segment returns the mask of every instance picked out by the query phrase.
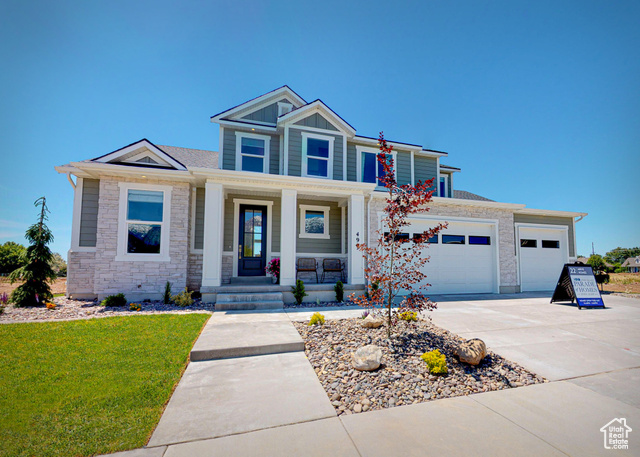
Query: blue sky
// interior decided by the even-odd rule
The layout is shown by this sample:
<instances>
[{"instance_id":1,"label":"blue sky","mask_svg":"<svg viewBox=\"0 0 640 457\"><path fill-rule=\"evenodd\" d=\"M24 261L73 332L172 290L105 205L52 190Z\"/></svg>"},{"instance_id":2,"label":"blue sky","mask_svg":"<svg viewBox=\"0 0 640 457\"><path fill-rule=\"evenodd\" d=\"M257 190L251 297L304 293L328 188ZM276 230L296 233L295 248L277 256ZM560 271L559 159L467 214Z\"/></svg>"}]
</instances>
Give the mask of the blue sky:
<instances>
[{"instance_id":1,"label":"blue sky","mask_svg":"<svg viewBox=\"0 0 640 457\"><path fill-rule=\"evenodd\" d=\"M521 203L533 208L589 212L577 226L578 253L589 254L593 241L597 252L640 245L639 173L640 156L640 1L538 1L294 2L212 1L172 2L3 0L0 4L0 149L4 165L0 186L0 241L22 241L25 228L36 219L32 201L45 194L51 210L50 225L56 238L52 248L65 256L70 244L72 189L65 176L56 174L53 166L99 156L145 137L154 143L217 150L218 127L208 121L210 116L286 83L307 100L321 99L356 128L359 135L374 136L382 129L388 139L419 144L451 154L443 163L463 168L454 178L454 186L499 201Z\"/></svg>"}]
</instances>

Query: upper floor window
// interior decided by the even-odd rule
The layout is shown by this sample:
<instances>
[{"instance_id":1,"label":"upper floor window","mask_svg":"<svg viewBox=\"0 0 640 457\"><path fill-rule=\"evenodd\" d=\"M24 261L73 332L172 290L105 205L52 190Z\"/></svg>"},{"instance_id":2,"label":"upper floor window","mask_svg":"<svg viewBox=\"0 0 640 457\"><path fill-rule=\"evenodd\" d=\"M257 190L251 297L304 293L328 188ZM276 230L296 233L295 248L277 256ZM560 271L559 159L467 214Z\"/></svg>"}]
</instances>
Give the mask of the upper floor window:
<instances>
[{"instance_id":1,"label":"upper floor window","mask_svg":"<svg viewBox=\"0 0 640 457\"><path fill-rule=\"evenodd\" d=\"M335 137L312 134L306 132L302 132L302 175L306 177L316 177L333 179L333 153Z\"/></svg>"},{"instance_id":2,"label":"upper floor window","mask_svg":"<svg viewBox=\"0 0 640 457\"><path fill-rule=\"evenodd\" d=\"M447 175L442 176L441 174L440 178L439 189L439 196L444 197L449 197L449 188L448 184L449 178Z\"/></svg>"},{"instance_id":3,"label":"upper floor window","mask_svg":"<svg viewBox=\"0 0 640 457\"><path fill-rule=\"evenodd\" d=\"M241 132L236 132L236 170L241 171L247 171L268 173L269 161L270 136Z\"/></svg>"},{"instance_id":4,"label":"upper floor window","mask_svg":"<svg viewBox=\"0 0 640 457\"><path fill-rule=\"evenodd\" d=\"M382 179L384 176L384 166L378 159L379 149L367 148L356 146L357 154L358 176L359 181L369 183L375 183L380 187L385 187ZM392 152L392 156L395 165L396 159L396 154ZM394 167L394 173L396 172Z\"/></svg>"},{"instance_id":5,"label":"upper floor window","mask_svg":"<svg viewBox=\"0 0 640 457\"><path fill-rule=\"evenodd\" d=\"M120 200L117 260L148 260L169 261L169 214L171 187L130 183L120 183Z\"/></svg>"}]
</instances>

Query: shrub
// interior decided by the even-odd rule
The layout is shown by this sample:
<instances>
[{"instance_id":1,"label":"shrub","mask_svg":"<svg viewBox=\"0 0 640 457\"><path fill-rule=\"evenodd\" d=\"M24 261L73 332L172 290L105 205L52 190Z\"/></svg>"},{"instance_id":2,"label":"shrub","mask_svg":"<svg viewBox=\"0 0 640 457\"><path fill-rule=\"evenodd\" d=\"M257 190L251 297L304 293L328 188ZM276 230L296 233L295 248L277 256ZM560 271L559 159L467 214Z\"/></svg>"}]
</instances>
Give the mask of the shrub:
<instances>
[{"instance_id":1,"label":"shrub","mask_svg":"<svg viewBox=\"0 0 640 457\"><path fill-rule=\"evenodd\" d=\"M121 307L126 305L127 303L126 297L123 293L119 293L119 294L107 296L101 303L102 306L111 307Z\"/></svg>"},{"instance_id":2,"label":"shrub","mask_svg":"<svg viewBox=\"0 0 640 457\"><path fill-rule=\"evenodd\" d=\"M398 318L405 321L409 322L413 321L417 321L417 312L408 311L404 311L404 312L398 314Z\"/></svg>"},{"instance_id":3,"label":"shrub","mask_svg":"<svg viewBox=\"0 0 640 457\"><path fill-rule=\"evenodd\" d=\"M445 355L441 354L439 350L437 349L432 351L424 353L421 357L426 363L431 374L447 374L448 372Z\"/></svg>"},{"instance_id":4,"label":"shrub","mask_svg":"<svg viewBox=\"0 0 640 457\"><path fill-rule=\"evenodd\" d=\"M318 312L315 312L312 316L310 320L308 325L310 326L315 325L323 325L325 321L325 319L323 315Z\"/></svg>"},{"instance_id":5,"label":"shrub","mask_svg":"<svg viewBox=\"0 0 640 457\"><path fill-rule=\"evenodd\" d=\"M194 301L191 296L193 292L188 290L185 286L185 290L178 294L173 296L172 299L177 306L184 307L192 305Z\"/></svg>"},{"instance_id":6,"label":"shrub","mask_svg":"<svg viewBox=\"0 0 640 457\"><path fill-rule=\"evenodd\" d=\"M0 295L0 305L2 305L3 306L8 304L9 300L9 298L7 294L5 293L1 294Z\"/></svg>"},{"instance_id":7,"label":"shrub","mask_svg":"<svg viewBox=\"0 0 640 457\"><path fill-rule=\"evenodd\" d=\"M129 309L132 311L141 311L141 305L136 303L132 303L129 305Z\"/></svg>"},{"instance_id":8,"label":"shrub","mask_svg":"<svg viewBox=\"0 0 640 457\"><path fill-rule=\"evenodd\" d=\"M309 296L308 295L305 291L305 289L304 284L302 280L297 280L295 286L291 286L292 293L298 305L301 305L303 300L305 296Z\"/></svg>"},{"instance_id":9,"label":"shrub","mask_svg":"<svg viewBox=\"0 0 640 457\"><path fill-rule=\"evenodd\" d=\"M343 302L344 298L344 286L342 282L338 281L334 287L334 289L336 296L336 301L339 302Z\"/></svg>"},{"instance_id":10,"label":"shrub","mask_svg":"<svg viewBox=\"0 0 640 457\"><path fill-rule=\"evenodd\" d=\"M168 280L165 285L165 287L163 295L163 304L167 304L171 303L171 284Z\"/></svg>"},{"instance_id":11,"label":"shrub","mask_svg":"<svg viewBox=\"0 0 640 457\"><path fill-rule=\"evenodd\" d=\"M365 310L360 317L361 319L365 319L366 318L371 314L369 310Z\"/></svg>"}]
</instances>

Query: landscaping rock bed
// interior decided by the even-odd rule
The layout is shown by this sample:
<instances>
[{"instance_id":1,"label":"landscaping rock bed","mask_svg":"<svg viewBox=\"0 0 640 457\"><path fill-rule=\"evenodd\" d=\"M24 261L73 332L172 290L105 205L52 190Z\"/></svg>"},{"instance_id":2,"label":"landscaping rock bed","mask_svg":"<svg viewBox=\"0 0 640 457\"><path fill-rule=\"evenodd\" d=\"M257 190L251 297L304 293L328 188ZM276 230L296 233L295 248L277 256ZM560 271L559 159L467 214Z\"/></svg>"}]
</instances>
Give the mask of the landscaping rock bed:
<instances>
[{"instance_id":1,"label":"landscaping rock bed","mask_svg":"<svg viewBox=\"0 0 640 457\"><path fill-rule=\"evenodd\" d=\"M101 317L134 315L147 314L166 313L170 312L183 314L197 312L214 312L214 304L204 304L199 300L194 300L193 305L184 308L171 304L165 304L159 301L153 302L139 302L142 311L131 311L128 305L121 307L109 307L101 306L98 301L78 300L72 300L65 297L56 297L53 301L57 305L55 309L47 309L44 305L36 307L18 308L8 305L0 316L0 323L65 320L82 319Z\"/></svg>"},{"instance_id":2,"label":"landscaping rock bed","mask_svg":"<svg viewBox=\"0 0 640 457\"><path fill-rule=\"evenodd\" d=\"M360 319L327 320L324 325L308 326L306 322L293 322L305 342L305 352L338 415L350 414L439 399L547 382L545 379L490 351L479 365L472 366L459 362L454 356L454 350L463 339L426 321L411 322L400 321L395 328L395 336L388 340L386 324L378 328L364 328L360 326ZM358 371L353 369L351 353L368 344L373 344L381 348L383 354L381 367L374 371ZM448 375L430 375L425 362L419 357L424 353L438 348L446 357L448 368Z\"/></svg>"}]
</instances>

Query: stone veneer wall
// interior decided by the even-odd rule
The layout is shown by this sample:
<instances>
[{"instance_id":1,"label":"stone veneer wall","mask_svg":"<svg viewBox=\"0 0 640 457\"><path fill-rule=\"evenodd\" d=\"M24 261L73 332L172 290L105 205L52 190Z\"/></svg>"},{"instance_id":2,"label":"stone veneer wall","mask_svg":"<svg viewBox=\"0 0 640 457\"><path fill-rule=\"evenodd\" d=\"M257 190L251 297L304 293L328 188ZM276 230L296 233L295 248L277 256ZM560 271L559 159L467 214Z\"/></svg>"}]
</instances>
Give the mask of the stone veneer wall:
<instances>
[{"instance_id":1,"label":"stone veneer wall","mask_svg":"<svg viewBox=\"0 0 640 457\"><path fill-rule=\"evenodd\" d=\"M510 293L519 292L519 287L517 279L517 262L515 252L515 239L513 210L506 210L494 208L486 208L478 206L463 206L431 203L428 215L433 216L442 216L446 221L446 216L498 220L499 249L500 293ZM369 215L368 232L369 240L376 240L375 231L378 227L378 212L383 210L384 201L376 199L371 202L371 210Z\"/></svg>"},{"instance_id":2,"label":"stone veneer wall","mask_svg":"<svg viewBox=\"0 0 640 457\"><path fill-rule=\"evenodd\" d=\"M67 260L68 264L68 271L66 291L67 296L75 298L89 298L94 296L95 252L77 252L69 251Z\"/></svg>"},{"instance_id":3,"label":"stone veneer wall","mask_svg":"<svg viewBox=\"0 0 640 457\"><path fill-rule=\"evenodd\" d=\"M203 254L197 253L190 253L189 255L187 269L187 287L191 290L195 291L199 291L202 283Z\"/></svg>"},{"instance_id":4,"label":"stone veneer wall","mask_svg":"<svg viewBox=\"0 0 640 457\"><path fill-rule=\"evenodd\" d=\"M151 179L139 180L131 178L111 177L101 177L100 185L97 241L95 259L94 291L100 300L107 295L123 292L129 300L138 300L146 298L160 298L167 280L172 283L172 289L177 291L185 288L187 284L187 264L189 248L188 223L190 212L190 187L188 183L180 183ZM120 190L118 182L134 182L172 186L169 248L170 262L116 261Z\"/></svg>"},{"instance_id":5,"label":"stone veneer wall","mask_svg":"<svg viewBox=\"0 0 640 457\"><path fill-rule=\"evenodd\" d=\"M222 254L222 260L221 283L224 284L229 284L233 275L233 254L227 255L229 254Z\"/></svg>"}]
</instances>

